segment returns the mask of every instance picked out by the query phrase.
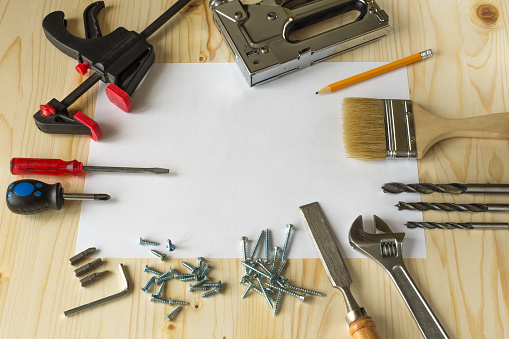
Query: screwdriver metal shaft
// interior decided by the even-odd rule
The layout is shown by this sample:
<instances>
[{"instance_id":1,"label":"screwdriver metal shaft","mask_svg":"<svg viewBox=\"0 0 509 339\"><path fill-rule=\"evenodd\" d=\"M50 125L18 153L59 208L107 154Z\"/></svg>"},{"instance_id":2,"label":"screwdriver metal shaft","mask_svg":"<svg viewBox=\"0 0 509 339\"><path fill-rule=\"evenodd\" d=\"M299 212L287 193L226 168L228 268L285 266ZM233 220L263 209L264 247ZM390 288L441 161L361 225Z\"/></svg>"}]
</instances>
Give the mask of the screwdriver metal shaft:
<instances>
[{"instance_id":1,"label":"screwdriver metal shaft","mask_svg":"<svg viewBox=\"0 0 509 339\"><path fill-rule=\"evenodd\" d=\"M89 171L112 172L135 173L145 173L164 174L168 174L170 169L162 168L149 168L127 167L116 167L96 166L83 166L83 171Z\"/></svg>"},{"instance_id":2,"label":"screwdriver metal shaft","mask_svg":"<svg viewBox=\"0 0 509 339\"><path fill-rule=\"evenodd\" d=\"M509 194L509 185L505 184L460 184L458 183L442 184L420 183L416 184L406 184L394 182L383 184L382 189L384 193L419 193L423 194L440 193L456 194L473 193L498 194Z\"/></svg>"},{"instance_id":3,"label":"screwdriver metal shaft","mask_svg":"<svg viewBox=\"0 0 509 339\"><path fill-rule=\"evenodd\" d=\"M62 195L64 200L104 200L102 201L108 200L112 197L111 196L107 194L94 194L74 193L65 193Z\"/></svg>"},{"instance_id":4,"label":"screwdriver metal shaft","mask_svg":"<svg viewBox=\"0 0 509 339\"><path fill-rule=\"evenodd\" d=\"M499 229L509 229L509 223L499 223L477 222L460 223L452 222L414 222L410 221L405 224L408 228L415 228L438 229L466 229L464 230L475 229L485 230L488 229L492 230Z\"/></svg>"},{"instance_id":5,"label":"screwdriver metal shaft","mask_svg":"<svg viewBox=\"0 0 509 339\"><path fill-rule=\"evenodd\" d=\"M505 212L509 211L509 204L480 204L476 203L468 204L444 203L435 203L423 202L409 203L400 201L396 206L400 210L411 210L428 211L432 210L434 211L457 212Z\"/></svg>"}]
</instances>

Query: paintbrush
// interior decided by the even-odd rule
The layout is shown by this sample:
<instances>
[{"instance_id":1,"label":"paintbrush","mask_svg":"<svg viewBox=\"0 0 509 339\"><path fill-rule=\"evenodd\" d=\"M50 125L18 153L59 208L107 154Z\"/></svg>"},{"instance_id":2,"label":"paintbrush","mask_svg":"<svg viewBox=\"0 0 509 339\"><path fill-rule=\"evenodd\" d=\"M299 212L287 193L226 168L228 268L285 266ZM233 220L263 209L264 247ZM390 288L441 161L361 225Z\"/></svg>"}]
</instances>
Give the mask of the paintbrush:
<instances>
[{"instance_id":1,"label":"paintbrush","mask_svg":"<svg viewBox=\"0 0 509 339\"><path fill-rule=\"evenodd\" d=\"M393 159L401 158L406 159L412 158L421 159L426 152L435 144L442 140L457 137L484 138L509 138L509 113L501 113L475 117L458 119L448 119L431 114L418 105L408 100L359 98L345 98L343 102L343 124L344 142L347 156L364 160Z\"/></svg>"}]
</instances>

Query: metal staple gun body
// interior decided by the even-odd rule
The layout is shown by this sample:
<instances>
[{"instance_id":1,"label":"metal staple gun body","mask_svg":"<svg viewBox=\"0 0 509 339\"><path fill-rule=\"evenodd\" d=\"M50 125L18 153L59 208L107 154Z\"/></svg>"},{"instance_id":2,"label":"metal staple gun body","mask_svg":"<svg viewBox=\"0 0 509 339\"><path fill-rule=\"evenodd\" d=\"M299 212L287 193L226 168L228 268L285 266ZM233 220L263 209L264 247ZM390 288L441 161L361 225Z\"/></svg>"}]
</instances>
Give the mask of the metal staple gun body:
<instances>
[{"instance_id":1,"label":"metal staple gun body","mask_svg":"<svg viewBox=\"0 0 509 339\"><path fill-rule=\"evenodd\" d=\"M389 24L389 16L372 0L318 0L305 2L301 0L264 0L254 5L246 5L237 0L209 0L215 23L231 51L250 87L278 78L283 75L318 62L338 54L373 41L386 35L393 29ZM292 33L320 22L353 11L359 12L355 21L319 34L300 40L291 36Z\"/></svg>"},{"instance_id":2,"label":"metal staple gun body","mask_svg":"<svg viewBox=\"0 0 509 339\"><path fill-rule=\"evenodd\" d=\"M349 234L350 243L353 248L376 261L387 271L394 282L416 322L424 338L430 338L434 339L443 338L449 338L446 332L412 279L404 264L402 254L402 244L405 233L393 233L389 227L381 218L374 216L374 221L376 229L376 234L366 233L363 228L362 216L359 216L352 225Z\"/></svg>"}]
</instances>

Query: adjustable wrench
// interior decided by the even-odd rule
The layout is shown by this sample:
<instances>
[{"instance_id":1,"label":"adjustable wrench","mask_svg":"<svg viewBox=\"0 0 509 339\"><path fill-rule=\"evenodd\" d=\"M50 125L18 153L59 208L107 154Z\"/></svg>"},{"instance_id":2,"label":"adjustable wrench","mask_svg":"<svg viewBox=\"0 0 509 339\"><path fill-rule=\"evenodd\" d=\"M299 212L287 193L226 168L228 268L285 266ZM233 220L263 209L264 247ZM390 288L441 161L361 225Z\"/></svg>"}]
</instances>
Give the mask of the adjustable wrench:
<instances>
[{"instance_id":1,"label":"adjustable wrench","mask_svg":"<svg viewBox=\"0 0 509 339\"><path fill-rule=\"evenodd\" d=\"M446 332L412 279L404 264L402 254L402 244L405 233L393 233L389 227L382 219L375 215L374 220L376 230L376 234L366 233L363 228L362 216L357 217L350 229L349 236L349 240L352 247L359 252L375 260L387 271L394 282L416 322L424 338L449 338Z\"/></svg>"}]
</instances>

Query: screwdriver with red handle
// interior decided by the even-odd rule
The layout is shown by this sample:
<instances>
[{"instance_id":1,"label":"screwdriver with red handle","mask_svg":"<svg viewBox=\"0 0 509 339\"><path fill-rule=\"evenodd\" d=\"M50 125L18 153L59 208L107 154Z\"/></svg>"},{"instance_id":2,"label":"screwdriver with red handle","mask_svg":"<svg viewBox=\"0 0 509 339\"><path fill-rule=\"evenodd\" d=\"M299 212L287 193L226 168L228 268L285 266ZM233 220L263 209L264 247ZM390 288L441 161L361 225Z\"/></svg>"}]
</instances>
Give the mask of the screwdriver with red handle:
<instances>
[{"instance_id":1,"label":"screwdriver with red handle","mask_svg":"<svg viewBox=\"0 0 509 339\"><path fill-rule=\"evenodd\" d=\"M76 160L69 161L65 161L58 159L19 158L12 158L10 166L11 173L15 175L31 174L48 175L56 176L65 175L71 175L76 176L81 174L86 171L118 172L133 173L144 173L165 174L169 173L169 169L161 168L146 168L124 167L87 166L83 166L83 163Z\"/></svg>"}]
</instances>

